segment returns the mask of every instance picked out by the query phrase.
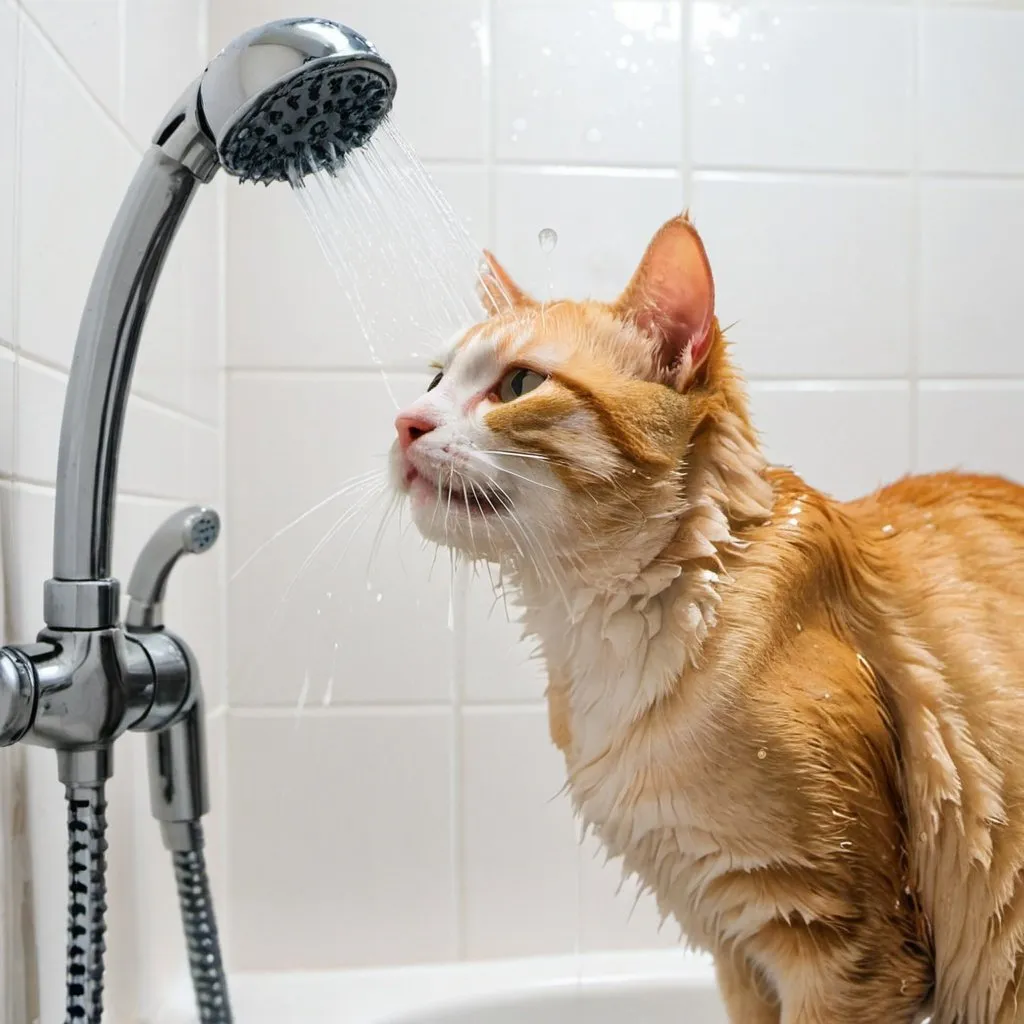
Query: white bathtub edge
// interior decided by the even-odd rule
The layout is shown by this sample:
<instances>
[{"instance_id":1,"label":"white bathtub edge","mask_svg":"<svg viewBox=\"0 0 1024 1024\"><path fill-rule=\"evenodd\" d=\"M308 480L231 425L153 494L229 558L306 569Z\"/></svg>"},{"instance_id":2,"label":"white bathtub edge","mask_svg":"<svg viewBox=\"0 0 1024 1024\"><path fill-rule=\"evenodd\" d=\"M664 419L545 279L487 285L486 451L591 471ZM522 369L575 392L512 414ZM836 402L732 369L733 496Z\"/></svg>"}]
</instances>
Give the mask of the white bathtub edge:
<instances>
[{"instance_id":1,"label":"white bathtub edge","mask_svg":"<svg viewBox=\"0 0 1024 1024\"><path fill-rule=\"evenodd\" d=\"M615 952L340 971L244 972L231 975L230 984L236 1019L243 1024L285 1024L330 1021L334 1024L374 1024L384 1018L420 1008L461 1003L472 998L565 985L578 981L593 983L632 981L688 981L705 985L714 978L711 958L681 949ZM157 1018L156 1024L196 1024L191 988L184 980Z\"/></svg>"}]
</instances>

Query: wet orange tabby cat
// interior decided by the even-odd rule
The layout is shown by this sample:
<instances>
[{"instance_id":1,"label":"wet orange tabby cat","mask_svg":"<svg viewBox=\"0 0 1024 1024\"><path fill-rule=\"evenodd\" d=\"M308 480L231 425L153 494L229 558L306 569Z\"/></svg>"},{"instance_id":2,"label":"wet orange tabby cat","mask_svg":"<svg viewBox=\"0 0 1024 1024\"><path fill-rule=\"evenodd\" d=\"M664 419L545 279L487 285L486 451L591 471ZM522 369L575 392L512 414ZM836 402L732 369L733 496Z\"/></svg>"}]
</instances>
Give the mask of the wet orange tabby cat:
<instances>
[{"instance_id":1,"label":"wet orange tabby cat","mask_svg":"<svg viewBox=\"0 0 1024 1024\"><path fill-rule=\"evenodd\" d=\"M853 503L838 503L763 458L715 313L712 273L695 228L683 217L659 230L623 295L614 302L536 302L521 292L492 258L485 288L491 316L456 340L428 391L398 418L392 470L425 536L497 564L548 664L551 737L565 755L571 794L579 813L699 947L712 951L731 1019L739 1024L908 1024L931 1012L934 1024L1008 1024L1024 1016L1024 767L1024 489L999 478L950 474L908 478Z\"/></svg>"}]
</instances>

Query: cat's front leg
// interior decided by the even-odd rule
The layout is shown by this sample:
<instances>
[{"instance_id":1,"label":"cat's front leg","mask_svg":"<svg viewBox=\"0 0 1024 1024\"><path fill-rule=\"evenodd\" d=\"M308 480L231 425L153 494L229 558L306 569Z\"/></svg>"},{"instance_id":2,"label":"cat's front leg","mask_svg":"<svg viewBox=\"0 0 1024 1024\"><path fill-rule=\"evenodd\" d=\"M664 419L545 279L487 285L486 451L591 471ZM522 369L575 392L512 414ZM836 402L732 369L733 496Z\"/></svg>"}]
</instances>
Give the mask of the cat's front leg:
<instances>
[{"instance_id":1,"label":"cat's front leg","mask_svg":"<svg viewBox=\"0 0 1024 1024\"><path fill-rule=\"evenodd\" d=\"M778 999L768 982L757 968L741 953L735 950L723 950L715 958L716 973L720 990L732 1024L780 1024L780 1007Z\"/></svg>"}]
</instances>

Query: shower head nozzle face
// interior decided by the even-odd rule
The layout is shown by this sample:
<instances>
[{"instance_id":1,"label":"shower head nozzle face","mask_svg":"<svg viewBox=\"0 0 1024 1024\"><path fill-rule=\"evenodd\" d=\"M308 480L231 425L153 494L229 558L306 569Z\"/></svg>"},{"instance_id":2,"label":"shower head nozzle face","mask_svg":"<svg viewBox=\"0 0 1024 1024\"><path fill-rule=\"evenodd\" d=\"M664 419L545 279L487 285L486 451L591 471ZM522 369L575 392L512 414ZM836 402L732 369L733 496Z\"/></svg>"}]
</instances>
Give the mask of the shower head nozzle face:
<instances>
[{"instance_id":1,"label":"shower head nozzle face","mask_svg":"<svg viewBox=\"0 0 1024 1024\"><path fill-rule=\"evenodd\" d=\"M294 180L315 169L339 166L348 152L364 145L391 107L391 89L388 79L373 69L338 60L313 63L267 92L229 128L218 148L224 168L239 178L265 182Z\"/></svg>"},{"instance_id":2,"label":"shower head nozzle face","mask_svg":"<svg viewBox=\"0 0 1024 1024\"><path fill-rule=\"evenodd\" d=\"M396 85L393 70L364 37L342 25L321 19L293 19L267 24L236 39L212 61L201 79L199 97L202 114L224 169L238 178L262 182L295 181L311 171L341 165L346 154L367 141L391 109Z\"/></svg>"}]
</instances>

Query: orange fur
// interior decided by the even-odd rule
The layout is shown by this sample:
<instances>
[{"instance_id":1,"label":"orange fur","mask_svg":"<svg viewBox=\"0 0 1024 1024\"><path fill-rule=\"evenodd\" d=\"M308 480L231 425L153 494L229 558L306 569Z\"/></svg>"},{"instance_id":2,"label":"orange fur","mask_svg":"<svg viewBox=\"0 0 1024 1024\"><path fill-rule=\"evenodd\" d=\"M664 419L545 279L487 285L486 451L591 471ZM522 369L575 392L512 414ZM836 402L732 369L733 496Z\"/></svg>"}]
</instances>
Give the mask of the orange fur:
<instances>
[{"instance_id":1,"label":"orange fur","mask_svg":"<svg viewBox=\"0 0 1024 1024\"><path fill-rule=\"evenodd\" d=\"M473 543L462 526L447 542L501 563L548 663L551 739L565 753L572 797L580 814L696 945L714 952L724 999L736 1024L909 1024L931 1011L934 1024L1010 1024L1024 1020L1024 815L1024 489L1003 479L952 474L907 478L855 503L835 502L786 469L766 467L748 416L744 390L710 309L713 285L691 279L707 264L695 230L683 219L660 231L626 295L616 304L527 301L501 270L503 293L518 296L455 350L453 367L472 343L494 352L495 366L534 366L551 376L541 388L508 403L484 402L474 429L511 451L543 459L536 478L557 492L557 513L533 511L536 492L518 491L505 543L493 516L466 510ZM474 484L512 497L508 481L493 464ZM636 292L657 266L654 312ZM674 293L667 260L687 279ZM473 479L469 460L457 472Z\"/></svg>"}]
</instances>

